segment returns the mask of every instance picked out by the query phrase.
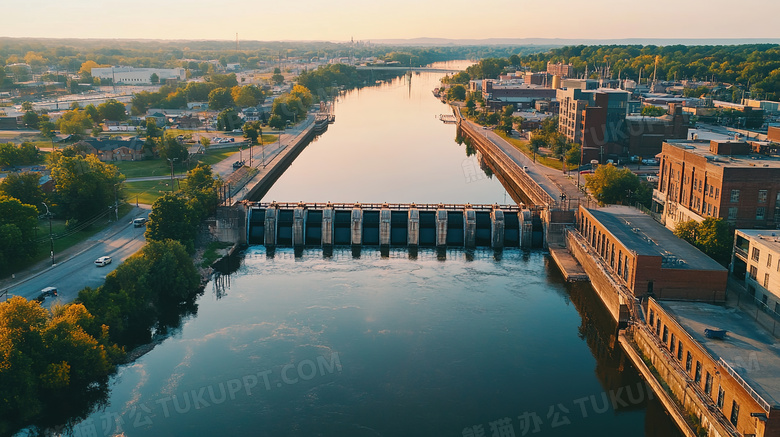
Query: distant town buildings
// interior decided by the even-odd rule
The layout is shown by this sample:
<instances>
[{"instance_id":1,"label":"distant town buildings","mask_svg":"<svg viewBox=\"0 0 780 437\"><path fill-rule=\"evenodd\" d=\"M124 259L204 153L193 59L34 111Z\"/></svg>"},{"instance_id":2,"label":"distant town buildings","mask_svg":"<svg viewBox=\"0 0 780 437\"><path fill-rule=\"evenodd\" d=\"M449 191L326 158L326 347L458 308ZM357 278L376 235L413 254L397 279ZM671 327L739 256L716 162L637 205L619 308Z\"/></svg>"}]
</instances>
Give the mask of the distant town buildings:
<instances>
[{"instance_id":1,"label":"distant town buildings","mask_svg":"<svg viewBox=\"0 0 780 437\"><path fill-rule=\"evenodd\" d=\"M722 218L737 228L774 228L780 226L780 158L771 154L778 152L771 144L764 142L687 140L664 142L661 154L658 189L654 190L654 208L661 213L666 227L674 228L677 223L690 220L700 221L708 217Z\"/></svg>"},{"instance_id":2,"label":"distant town buildings","mask_svg":"<svg viewBox=\"0 0 780 437\"><path fill-rule=\"evenodd\" d=\"M515 104L515 108L527 108L532 107L537 100L549 100L555 97L556 93L554 89L549 88L538 85L530 85L523 83L503 83L490 80L484 80L482 84L482 89L483 97L489 106L497 109L508 104Z\"/></svg>"},{"instance_id":3,"label":"distant town buildings","mask_svg":"<svg viewBox=\"0 0 780 437\"><path fill-rule=\"evenodd\" d=\"M151 82L152 75L156 74L161 83L169 79L181 80L182 81L186 80L186 70L182 68L167 69L147 68L121 67L97 67L92 69L92 73L93 78L111 80L116 84L136 84L140 85L153 83Z\"/></svg>"},{"instance_id":4,"label":"distant town buildings","mask_svg":"<svg viewBox=\"0 0 780 437\"><path fill-rule=\"evenodd\" d=\"M563 78L572 77L574 76L574 68L572 64L555 63L547 62L547 73L554 76L558 76Z\"/></svg>"}]
</instances>

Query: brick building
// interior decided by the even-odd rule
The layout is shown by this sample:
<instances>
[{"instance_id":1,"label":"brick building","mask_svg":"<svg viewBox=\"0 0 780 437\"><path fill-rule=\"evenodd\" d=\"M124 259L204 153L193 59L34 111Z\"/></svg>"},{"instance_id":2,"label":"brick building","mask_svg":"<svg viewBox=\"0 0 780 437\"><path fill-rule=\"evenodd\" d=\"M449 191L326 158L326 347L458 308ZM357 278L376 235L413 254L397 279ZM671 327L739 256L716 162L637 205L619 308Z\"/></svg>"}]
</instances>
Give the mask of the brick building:
<instances>
[{"instance_id":1,"label":"brick building","mask_svg":"<svg viewBox=\"0 0 780 437\"><path fill-rule=\"evenodd\" d=\"M780 436L780 384L777 377L780 372L780 359L775 338L758 325L750 316L732 308L700 302L679 302L650 299L647 304L645 323L638 325L633 334L633 341L651 363L686 412L699 418L702 427L709 435Z\"/></svg>"},{"instance_id":2,"label":"brick building","mask_svg":"<svg viewBox=\"0 0 780 437\"><path fill-rule=\"evenodd\" d=\"M722 218L737 228L776 228L780 223L780 157L753 152L765 150L760 143L750 143L735 141L719 141L688 140L664 142L662 149L658 188L653 192L654 209L662 214L664 224L672 230L677 223L690 220L701 221L708 217Z\"/></svg>"},{"instance_id":3,"label":"brick building","mask_svg":"<svg viewBox=\"0 0 780 437\"><path fill-rule=\"evenodd\" d=\"M689 116L682 111L682 107L677 104L669 104L668 114L658 117L628 116L626 120L627 143L622 154L632 156L636 155L647 158L653 158L662 151L663 142L672 139L686 140L688 133Z\"/></svg>"},{"instance_id":4,"label":"brick building","mask_svg":"<svg viewBox=\"0 0 780 437\"><path fill-rule=\"evenodd\" d=\"M554 63L548 61L547 66L547 73L554 76L559 76L563 78L572 77L574 76L574 68L572 64Z\"/></svg>"},{"instance_id":5,"label":"brick building","mask_svg":"<svg viewBox=\"0 0 780 437\"><path fill-rule=\"evenodd\" d=\"M564 88L557 90L556 97L559 102L559 124L558 131L570 141L582 145L582 162L587 162L593 159L603 158L604 154L612 154L619 155L623 154L623 146L627 137L625 121L628 111L628 102L631 94L623 90L603 89Z\"/></svg>"}]
</instances>

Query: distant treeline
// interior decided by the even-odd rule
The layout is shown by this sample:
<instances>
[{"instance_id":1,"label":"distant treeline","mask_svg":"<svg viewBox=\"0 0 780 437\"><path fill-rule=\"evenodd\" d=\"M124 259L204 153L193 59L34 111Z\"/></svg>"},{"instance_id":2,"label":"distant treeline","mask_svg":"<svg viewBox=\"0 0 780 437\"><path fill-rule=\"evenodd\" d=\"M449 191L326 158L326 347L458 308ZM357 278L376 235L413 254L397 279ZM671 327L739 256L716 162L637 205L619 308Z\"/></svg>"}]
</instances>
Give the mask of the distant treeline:
<instances>
[{"instance_id":1,"label":"distant treeline","mask_svg":"<svg viewBox=\"0 0 780 437\"><path fill-rule=\"evenodd\" d=\"M184 67L194 76L211 74L207 60L216 60L224 66L230 63L240 63L243 68L256 68L261 61L283 65L289 58L327 58L352 57L356 58L373 57L417 66L439 61L507 56L514 53L530 54L545 49L545 47L489 46L399 47L364 43L298 42L273 42L241 41L237 51L234 41L188 41L33 39L0 38L0 86L9 85L14 81L29 80L24 70L8 68L11 64L25 63L30 65L34 74L48 71L77 73L85 62L92 61L98 65L164 68ZM54 80L64 81L65 77L54 74Z\"/></svg>"},{"instance_id":2,"label":"distant treeline","mask_svg":"<svg viewBox=\"0 0 780 437\"><path fill-rule=\"evenodd\" d=\"M617 78L618 74L623 78L638 79L641 70L643 78L652 77L658 59L656 76L658 80L689 80L722 82L743 87L755 98L777 99L780 95L780 45L770 44L751 44L730 46L643 46L637 45L615 46L570 46L552 49L544 53L527 55L520 58L521 65L535 71L544 71L548 61L553 62L571 63L577 75L584 75L586 68L589 76L596 77L608 67L610 77Z\"/></svg>"},{"instance_id":3,"label":"distant treeline","mask_svg":"<svg viewBox=\"0 0 780 437\"><path fill-rule=\"evenodd\" d=\"M499 74L520 69L535 71L546 71L548 62L572 64L575 77L584 77L586 73L589 78L618 78L638 80L641 74L643 82L655 73L658 80L686 80L716 82L733 85L739 90L745 90L747 97L776 100L780 97L780 45L765 44L730 46L642 46L636 45L614 46L570 46L551 49L543 53L527 54L513 54L508 57L496 57L484 58L464 71L444 80L449 83L467 83L471 79L497 78ZM693 89L686 95L700 95L709 91L707 87L700 89Z\"/></svg>"}]
</instances>

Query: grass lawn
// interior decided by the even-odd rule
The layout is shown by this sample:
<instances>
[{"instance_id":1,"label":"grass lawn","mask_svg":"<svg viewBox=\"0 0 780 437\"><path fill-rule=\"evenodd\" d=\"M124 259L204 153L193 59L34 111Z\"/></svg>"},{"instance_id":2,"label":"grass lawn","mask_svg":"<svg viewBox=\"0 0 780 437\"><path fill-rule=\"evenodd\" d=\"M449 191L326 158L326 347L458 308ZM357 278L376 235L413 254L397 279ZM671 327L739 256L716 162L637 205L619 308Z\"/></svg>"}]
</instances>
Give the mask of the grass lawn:
<instances>
[{"instance_id":1,"label":"grass lawn","mask_svg":"<svg viewBox=\"0 0 780 437\"><path fill-rule=\"evenodd\" d=\"M169 162L161 158L150 159L139 161L116 161L111 163L118 167L119 171L128 178L144 177L149 176L159 176L170 175L170 167ZM180 166L173 166L177 173L181 171Z\"/></svg>"},{"instance_id":2,"label":"grass lawn","mask_svg":"<svg viewBox=\"0 0 780 437\"><path fill-rule=\"evenodd\" d=\"M530 158L533 158L533 152L528 141L509 137L504 133L497 130L494 132L500 136L511 144L517 149ZM547 167L553 168L559 170L563 170L563 164L561 160L543 155L537 152L535 157L536 161Z\"/></svg>"},{"instance_id":3,"label":"grass lawn","mask_svg":"<svg viewBox=\"0 0 780 437\"><path fill-rule=\"evenodd\" d=\"M163 180L149 181L127 182L123 183L123 190L126 200L130 203L134 205L136 202L146 204L151 204L164 193L171 192L170 179L165 179ZM178 189L178 183L176 182Z\"/></svg>"}]
</instances>

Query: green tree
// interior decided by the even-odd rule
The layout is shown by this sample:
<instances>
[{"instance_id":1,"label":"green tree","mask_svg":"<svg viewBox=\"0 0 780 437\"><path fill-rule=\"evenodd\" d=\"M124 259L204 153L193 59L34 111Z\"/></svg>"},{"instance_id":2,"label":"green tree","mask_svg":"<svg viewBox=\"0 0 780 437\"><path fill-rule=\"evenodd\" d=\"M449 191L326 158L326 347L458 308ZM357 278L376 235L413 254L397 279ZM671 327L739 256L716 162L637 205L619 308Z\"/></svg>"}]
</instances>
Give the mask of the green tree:
<instances>
[{"instance_id":1,"label":"green tree","mask_svg":"<svg viewBox=\"0 0 780 437\"><path fill-rule=\"evenodd\" d=\"M151 77L150 75L150 82L153 84L159 84L160 80L159 76L155 73L152 73Z\"/></svg>"},{"instance_id":2,"label":"green tree","mask_svg":"<svg viewBox=\"0 0 780 437\"><path fill-rule=\"evenodd\" d=\"M225 75L219 74L214 74L210 75L208 79L211 83L215 84L217 88L227 88L229 89L238 85L237 77L235 73Z\"/></svg>"},{"instance_id":3,"label":"green tree","mask_svg":"<svg viewBox=\"0 0 780 437\"><path fill-rule=\"evenodd\" d=\"M56 124L52 122L47 120L48 121L43 121L39 123L39 129L42 136L48 139L52 140L56 135L55 128L56 130Z\"/></svg>"},{"instance_id":4,"label":"green tree","mask_svg":"<svg viewBox=\"0 0 780 437\"><path fill-rule=\"evenodd\" d=\"M24 101L21 105L22 110L27 112L32 111L33 111L33 107L32 103L28 101Z\"/></svg>"},{"instance_id":5,"label":"green tree","mask_svg":"<svg viewBox=\"0 0 780 437\"><path fill-rule=\"evenodd\" d=\"M234 87L230 91L236 106L244 108L257 106L263 99L263 91L254 85L246 85L248 86Z\"/></svg>"},{"instance_id":6,"label":"green tree","mask_svg":"<svg viewBox=\"0 0 780 437\"><path fill-rule=\"evenodd\" d=\"M200 164L193 169L189 171L187 177L182 182L181 186L182 190L182 194L188 198L188 204L193 215L197 220L201 220L214 212L218 204L218 189L221 184L219 177L214 175L210 166L204 164Z\"/></svg>"},{"instance_id":7,"label":"green tree","mask_svg":"<svg viewBox=\"0 0 780 437\"><path fill-rule=\"evenodd\" d=\"M221 110L226 108L230 108L235 106L231 92L229 88L218 88L213 90L209 93L208 100L209 108L213 110Z\"/></svg>"},{"instance_id":8,"label":"green tree","mask_svg":"<svg viewBox=\"0 0 780 437\"><path fill-rule=\"evenodd\" d=\"M29 172L25 173L9 173L0 183L0 194L17 199L24 204L35 206L40 213L41 204L44 200L44 194L39 184L41 176L40 173Z\"/></svg>"},{"instance_id":9,"label":"green tree","mask_svg":"<svg viewBox=\"0 0 780 437\"><path fill-rule=\"evenodd\" d=\"M72 110L64 113L62 117L56 122L59 129L63 134L83 135L87 129L92 129L93 123L86 111L81 110Z\"/></svg>"},{"instance_id":10,"label":"green tree","mask_svg":"<svg viewBox=\"0 0 780 437\"><path fill-rule=\"evenodd\" d=\"M39 129L39 115L33 111L27 111L23 117L23 123L27 128L32 129Z\"/></svg>"},{"instance_id":11,"label":"green tree","mask_svg":"<svg viewBox=\"0 0 780 437\"><path fill-rule=\"evenodd\" d=\"M146 134L147 138L155 138L161 136L162 132L157 126L156 119L153 117L149 117L145 119Z\"/></svg>"},{"instance_id":12,"label":"green tree","mask_svg":"<svg viewBox=\"0 0 780 437\"><path fill-rule=\"evenodd\" d=\"M193 220L193 213L184 197L166 193L155 201L152 208L146 228L145 235L148 240L162 241L168 239L176 240L181 242L188 248L192 247L198 223Z\"/></svg>"},{"instance_id":13,"label":"green tree","mask_svg":"<svg viewBox=\"0 0 780 437\"><path fill-rule=\"evenodd\" d=\"M619 169L612 165L600 165L593 174L586 176L586 187L593 194L595 198L601 205L622 203L627 201L632 192L636 192L640 185L640 179L627 168Z\"/></svg>"},{"instance_id":14,"label":"green tree","mask_svg":"<svg viewBox=\"0 0 780 437\"><path fill-rule=\"evenodd\" d=\"M569 148L565 155L565 162L569 165L579 165L581 158L580 154L581 152L581 148L579 144L573 143Z\"/></svg>"},{"instance_id":15,"label":"green tree","mask_svg":"<svg viewBox=\"0 0 780 437\"><path fill-rule=\"evenodd\" d=\"M158 150L160 155L163 159L175 161L182 165L186 161L189 156L188 149L171 134L167 134L161 142Z\"/></svg>"},{"instance_id":16,"label":"green tree","mask_svg":"<svg viewBox=\"0 0 780 437\"><path fill-rule=\"evenodd\" d=\"M262 131L260 127L260 122L257 121L253 122L245 122L242 128L244 133L244 137L248 139L251 144L256 144L258 139L259 135L262 135Z\"/></svg>"},{"instance_id":17,"label":"green tree","mask_svg":"<svg viewBox=\"0 0 780 437\"><path fill-rule=\"evenodd\" d=\"M666 114L668 112L664 108L651 105L643 107L641 111L641 116L658 117Z\"/></svg>"},{"instance_id":18,"label":"green tree","mask_svg":"<svg viewBox=\"0 0 780 437\"><path fill-rule=\"evenodd\" d=\"M107 210L109 206L114 204L115 198L115 185L120 183L124 178L115 166L101 162L97 157L93 155L68 157L59 152L53 152L50 156L50 163L51 175L55 182L56 190L55 197L68 218L76 218L80 220L90 218Z\"/></svg>"},{"instance_id":19,"label":"green tree","mask_svg":"<svg viewBox=\"0 0 780 437\"><path fill-rule=\"evenodd\" d=\"M467 115L469 116L473 116L475 112L476 104L473 98L472 97L468 97L465 103L465 107L467 108Z\"/></svg>"},{"instance_id":20,"label":"green tree","mask_svg":"<svg viewBox=\"0 0 780 437\"><path fill-rule=\"evenodd\" d=\"M85 112L93 123L100 123L102 120L98 110L94 105L90 103L84 109ZM79 108L74 108L77 109Z\"/></svg>"},{"instance_id":21,"label":"green tree","mask_svg":"<svg viewBox=\"0 0 780 437\"><path fill-rule=\"evenodd\" d=\"M676 236L684 240L693 245L695 245L698 238L699 228L699 223L693 220L686 221L677 223L673 232Z\"/></svg>"},{"instance_id":22,"label":"green tree","mask_svg":"<svg viewBox=\"0 0 780 437\"><path fill-rule=\"evenodd\" d=\"M447 100L462 101L466 99L466 88L462 85L457 85L450 87L447 91Z\"/></svg>"},{"instance_id":23,"label":"green tree","mask_svg":"<svg viewBox=\"0 0 780 437\"><path fill-rule=\"evenodd\" d=\"M119 121L125 120L127 117L126 109L124 104L114 99L111 99L99 105L97 108L100 120L104 120Z\"/></svg>"},{"instance_id":24,"label":"green tree","mask_svg":"<svg viewBox=\"0 0 780 437\"><path fill-rule=\"evenodd\" d=\"M243 120L239 117L237 112L235 108L229 108L220 112L217 117L217 130L229 131L241 128L243 124Z\"/></svg>"},{"instance_id":25,"label":"green tree","mask_svg":"<svg viewBox=\"0 0 780 437\"><path fill-rule=\"evenodd\" d=\"M284 81L284 77L281 73L281 71L279 68L275 68L272 76L271 77L271 82L277 85L281 85Z\"/></svg>"},{"instance_id":26,"label":"green tree","mask_svg":"<svg viewBox=\"0 0 780 437\"><path fill-rule=\"evenodd\" d=\"M674 234L680 238L690 243L709 256L724 266L728 264L731 254L731 248L733 241L733 233L730 229L728 223L721 219L711 217L705 219L700 223L693 220L677 223L674 230Z\"/></svg>"},{"instance_id":27,"label":"green tree","mask_svg":"<svg viewBox=\"0 0 780 437\"><path fill-rule=\"evenodd\" d=\"M38 211L35 206L24 204L16 198L0 195L0 276L8 274L22 262L28 259L35 254L36 245L29 242L34 238L37 225Z\"/></svg>"}]
</instances>

